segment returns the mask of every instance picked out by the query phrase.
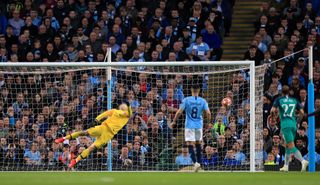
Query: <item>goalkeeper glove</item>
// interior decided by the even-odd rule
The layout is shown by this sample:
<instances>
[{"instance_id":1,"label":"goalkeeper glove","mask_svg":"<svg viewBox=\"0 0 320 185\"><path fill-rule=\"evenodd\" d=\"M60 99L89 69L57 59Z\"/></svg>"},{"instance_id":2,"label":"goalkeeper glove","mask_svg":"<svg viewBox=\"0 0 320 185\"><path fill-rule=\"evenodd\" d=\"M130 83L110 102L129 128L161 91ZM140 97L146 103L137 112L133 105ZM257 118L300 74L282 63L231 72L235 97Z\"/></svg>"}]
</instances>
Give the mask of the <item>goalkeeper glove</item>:
<instances>
[{"instance_id":1,"label":"goalkeeper glove","mask_svg":"<svg viewBox=\"0 0 320 185\"><path fill-rule=\"evenodd\" d=\"M101 119L100 121L97 119L94 120L94 125L101 125L102 121L101 123Z\"/></svg>"}]
</instances>

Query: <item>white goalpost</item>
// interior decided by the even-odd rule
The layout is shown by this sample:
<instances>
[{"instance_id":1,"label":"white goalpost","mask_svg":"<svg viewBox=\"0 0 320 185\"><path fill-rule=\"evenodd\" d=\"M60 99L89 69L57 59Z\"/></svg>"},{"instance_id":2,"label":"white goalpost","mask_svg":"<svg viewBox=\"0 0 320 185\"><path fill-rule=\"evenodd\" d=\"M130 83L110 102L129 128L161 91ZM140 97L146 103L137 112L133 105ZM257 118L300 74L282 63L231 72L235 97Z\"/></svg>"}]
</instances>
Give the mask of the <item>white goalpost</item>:
<instances>
[{"instance_id":1,"label":"white goalpost","mask_svg":"<svg viewBox=\"0 0 320 185\"><path fill-rule=\"evenodd\" d=\"M168 126L183 97L189 96L192 85L197 82L201 87L201 95L208 101L210 110L213 114L212 122L208 123L204 120L205 125L202 148L203 156L203 162L201 168L206 171L225 171L234 170L255 172L263 170L262 131L262 107L264 72L264 67L255 67L253 61L226 61L186 62L111 62L111 55L107 55L107 62L77 63L0 63L0 72L3 76L4 83L0 90L9 94L10 102L6 102L1 98L2 106L8 114L2 118L9 119L9 125L4 124L7 130L8 137L3 137L7 144L9 150L12 146L14 158L3 158L0 165L2 170L10 171L17 170L64 170L68 162L94 141L93 137L80 136L77 140L66 141L62 144L53 143L54 138L75 131L92 127L95 116L108 109L116 108L116 105L123 101L129 101L134 111L134 116L124 128L116 134L113 140L109 142L107 146L97 150L76 166L75 170L96 171L121 171L125 170L136 171L175 171L189 169L190 163L180 163L179 159L183 158L184 154L184 116L179 120L177 128L170 130ZM233 101L231 106L221 105L221 99L228 97ZM40 156L40 159L34 159L26 154L30 151Z\"/></svg>"}]
</instances>

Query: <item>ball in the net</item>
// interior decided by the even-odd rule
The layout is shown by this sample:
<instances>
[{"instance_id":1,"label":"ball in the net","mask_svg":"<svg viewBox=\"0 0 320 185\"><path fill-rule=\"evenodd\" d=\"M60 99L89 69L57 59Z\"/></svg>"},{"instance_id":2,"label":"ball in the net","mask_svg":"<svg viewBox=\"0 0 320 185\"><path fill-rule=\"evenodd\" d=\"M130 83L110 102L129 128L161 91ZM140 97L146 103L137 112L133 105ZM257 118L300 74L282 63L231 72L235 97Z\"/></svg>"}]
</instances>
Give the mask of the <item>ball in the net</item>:
<instances>
[{"instance_id":1,"label":"ball in the net","mask_svg":"<svg viewBox=\"0 0 320 185\"><path fill-rule=\"evenodd\" d=\"M224 98L223 99L221 102L222 105L225 106L231 106L232 102L232 100L228 97Z\"/></svg>"}]
</instances>

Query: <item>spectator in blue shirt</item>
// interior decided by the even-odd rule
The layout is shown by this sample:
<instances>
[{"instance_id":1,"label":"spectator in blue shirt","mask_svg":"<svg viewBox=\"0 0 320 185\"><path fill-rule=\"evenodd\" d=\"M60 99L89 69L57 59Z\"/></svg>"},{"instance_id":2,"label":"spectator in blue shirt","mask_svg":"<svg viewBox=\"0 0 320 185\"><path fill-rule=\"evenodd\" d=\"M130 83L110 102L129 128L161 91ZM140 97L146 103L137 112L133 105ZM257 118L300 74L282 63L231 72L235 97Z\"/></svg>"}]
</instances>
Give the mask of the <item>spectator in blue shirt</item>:
<instances>
[{"instance_id":1,"label":"spectator in blue shirt","mask_svg":"<svg viewBox=\"0 0 320 185\"><path fill-rule=\"evenodd\" d=\"M136 48L133 52L133 57L127 61L130 62L145 62L145 59L144 58L140 56L140 51L137 49ZM146 68L142 66L137 68L139 69L138 70L142 71L143 70Z\"/></svg>"},{"instance_id":2,"label":"spectator in blue shirt","mask_svg":"<svg viewBox=\"0 0 320 185\"><path fill-rule=\"evenodd\" d=\"M305 79L301 74L301 72L299 68L295 66L293 69L293 75L288 78L288 84L291 85L292 85L293 76L294 78L295 76L298 77L299 81L301 86L305 88L306 87L305 84Z\"/></svg>"},{"instance_id":3,"label":"spectator in blue shirt","mask_svg":"<svg viewBox=\"0 0 320 185\"><path fill-rule=\"evenodd\" d=\"M223 165L228 166L233 166L240 165L241 163L241 162L236 160L235 157L234 150L232 149L230 150L228 150L226 154L225 158L223 162Z\"/></svg>"},{"instance_id":4,"label":"spectator in blue shirt","mask_svg":"<svg viewBox=\"0 0 320 185\"><path fill-rule=\"evenodd\" d=\"M107 41L109 41L109 39L112 35L113 36L116 38L116 44L120 45L119 46L121 45L124 40L125 42L125 36L120 30L120 29L119 25L115 25L117 24L113 25L111 33L110 31L107 37Z\"/></svg>"},{"instance_id":5,"label":"spectator in blue shirt","mask_svg":"<svg viewBox=\"0 0 320 185\"><path fill-rule=\"evenodd\" d=\"M30 11L30 15L32 20L33 25L38 26L41 24L41 19L38 15L38 14L37 10L33 9Z\"/></svg>"},{"instance_id":6,"label":"spectator in blue shirt","mask_svg":"<svg viewBox=\"0 0 320 185\"><path fill-rule=\"evenodd\" d=\"M214 27L211 23L209 23L206 29L202 32L203 40L204 42L208 44L209 47L212 51L212 55L213 55L217 56L213 59L211 60L215 60L219 61L221 59L222 51L221 49L222 41L219 35L215 32Z\"/></svg>"},{"instance_id":7,"label":"spectator in blue shirt","mask_svg":"<svg viewBox=\"0 0 320 185\"><path fill-rule=\"evenodd\" d=\"M39 165L41 162L41 155L39 151L38 152L38 147L36 143L33 143L31 147L31 150L25 152L24 157L25 160L27 164L32 165Z\"/></svg>"},{"instance_id":8,"label":"spectator in blue shirt","mask_svg":"<svg viewBox=\"0 0 320 185\"><path fill-rule=\"evenodd\" d=\"M239 161L242 165L246 160L246 156L245 155L241 150L241 146L239 142L235 142L233 146L233 149L235 153L234 156L235 156L235 160Z\"/></svg>"},{"instance_id":9,"label":"spectator in blue shirt","mask_svg":"<svg viewBox=\"0 0 320 185\"><path fill-rule=\"evenodd\" d=\"M182 150L181 154L176 157L175 162L177 165L182 166L189 166L193 165L193 162L188 151L188 147L187 146L183 146L182 149Z\"/></svg>"},{"instance_id":10,"label":"spectator in blue shirt","mask_svg":"<svg viewBox=\"0 0 320 185\"><path fill-rule=\"evenodd\" d=\"M182 88L177 87L176 82L174 79L172 79L168 81L168 88L164 89L163 92L162 96L163 100L166 100L167 98L167 89L173 89L174 91L173 99L174 99L181 102L183 100L184 96Z\"/></svg>"},{"instance_id":11,"label":"spectator in blue shirt","mask_svg":"<svg viewBox=\"0 0 320 185\"><path fill-rule=\"evenodd\" d=\"M3 14L2 13L0 9L0 34L5 34L6 32L7 23L7 19L5 15Z\"/></svg>"},{"instance_id":12,"label":"spectator in blue shirt","mask_svg":"<svg viewBox=\"0 0 320 185\"><path fill-rule=\"evenodd\" d=\"M218 155L217 153L218 151L216 146L206 146L205 150L205 154L202 156L202 160L201 164L205 167L212 167L217 165L218 163Z\"/></svg>"},{"instance_id":13,"label":"spectator in blue shirt","mask_svg":"<svg viewBox=\"0 0 320 185\"><path fill-rule=\"evenodd\" d=\"M12 105L14 109L14 112L18 114L22 113L22 108L26 108L28 107L28 103L25 102L25 99L23 94L22 93L18 93L17 97L17 101Z\"/></svg>"},{"instance_id":14,"label":"spectator in blue shirt","mask_svg":"<svg viewBox=\"0 0 320 185\"><path fill-rule=\"evenodd\" d=\"M196 39L196 42L192 43L186 50L187 54L192 54L194 50L194 55L198 57L203 60L208 60L210 57L210 49L207 43L203 42L203 37L200 35L198 35Z\"/></svg>"},{"instance_id":15,"label":"spectator in blue shirt","mask_svg":"<svg viewBox=\"0 0 320 185\"><path fill-rule=\"evenodd\" d=\"M316 164L319 165L320 165L320 154L316 153L315 156L316 154ZM303 157L305 160L309 160L309 155L308 157L309 153L308 153Z\"/></svg>"},{"instance_id":16,"label":"spectator in blue shirt","mask_svg":"<svg viewBox=\"0 0 320 185\"><path fill-rule=\"evenodd\" d=\"M13 18L9 19L9 23L13 28L14 34L15 36L19 36L20 34L21 29L25 24L25 22L18 16L20 16L20 12L17 10L16 9L13 13Z\"/></svg>"},{"instance_id":17,"label":"spectator in blue shirt","mask_svg":"<svg viewBox=\"0 0 320 185\"><path fill-rule=\"evenodd\" d=\"M158 20L159 21L162 28L166 27L167 25L168 27L168 22L166 17L164 16L163 15L163 10L160 8L156 8L154 14L155 15L151 17L148 22L148 28L151 28L152 25L155 20Z\"/></svg>"}]
</instances>

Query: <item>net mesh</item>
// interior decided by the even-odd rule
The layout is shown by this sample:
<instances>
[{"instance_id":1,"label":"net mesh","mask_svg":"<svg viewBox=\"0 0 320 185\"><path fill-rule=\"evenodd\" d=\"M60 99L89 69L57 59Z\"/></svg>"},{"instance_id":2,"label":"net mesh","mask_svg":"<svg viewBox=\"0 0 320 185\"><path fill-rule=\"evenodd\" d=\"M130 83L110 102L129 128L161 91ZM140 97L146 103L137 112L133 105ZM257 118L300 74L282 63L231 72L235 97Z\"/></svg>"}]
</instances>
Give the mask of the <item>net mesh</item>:
<instances>
[{"instance_id":1,"label":"net mesh","mask_svg":"<svg viewBox=\"0 0 320 185\"><path fill-rule=\"evenodd\" d=\"M183 98L191 95L191 88L193 84L201 85L201 96L207 100L212 114L211 123L204 119L201 170L249 170L250 152L250 134L255 134L256 152L256 170L262 170L262 104L264 73L265 67L256 68L255 101L256 105L255 120L250 120L250 104L249 67L244 65L229 65L227 66L196 66L188 67L184 66L164 67L113 67L111 82L107 81L107 68L61 67L12 67L0 68L1 95L0 104L0 136L1 140L0 153L0 162L1 170L67 170L68 163L95 141L95 137L81 136L74 140L67 140L62 144L53 143L55 138L62 137L73 132L87 129L96 126L94 122L95 117L107 109L108 99L107 87L109 82L112 90L112 108L117 108L121 102L127 101L131 104L134 114L126 126L115 135L110 144L112 155L108 154L108 147L106 146L91 153L87 159L81 161L76 165L75 170L95 171L108 170L108 155L112 157L112 170L118 171L129 170L151 170L163 171L192 170L193 164L185 147L184 132L185 115L181 116L174 129L168 128ZM233 101L230 106L220 103L227 96ZM255 124L256 133L250 133L250 124Z\"/></svg>"}]
</instances>

